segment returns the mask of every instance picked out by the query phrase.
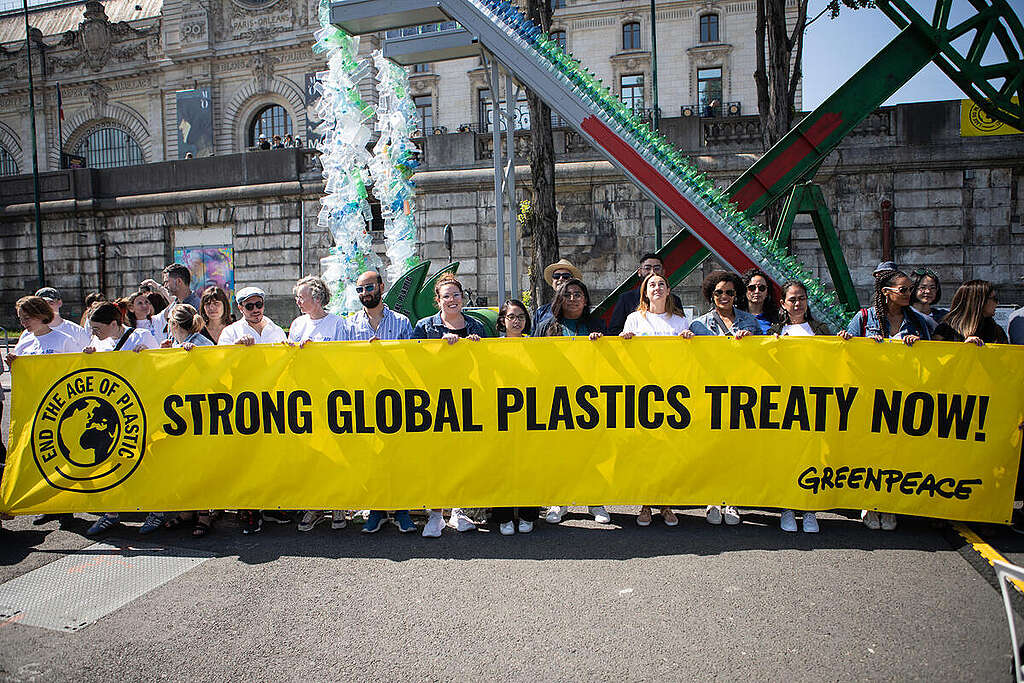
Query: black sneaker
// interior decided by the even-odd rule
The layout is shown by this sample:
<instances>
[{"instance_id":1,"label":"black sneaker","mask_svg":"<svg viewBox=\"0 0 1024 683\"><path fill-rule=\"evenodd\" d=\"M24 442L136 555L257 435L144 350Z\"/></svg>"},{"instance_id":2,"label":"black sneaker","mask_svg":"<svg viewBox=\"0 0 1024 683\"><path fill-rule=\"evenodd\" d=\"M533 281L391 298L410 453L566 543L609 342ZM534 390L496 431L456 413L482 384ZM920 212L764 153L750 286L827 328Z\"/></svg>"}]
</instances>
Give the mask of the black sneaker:
<instances>
[{"instance_id":1,"label":"black sneaker","mask_svg":"<svg viewBox=\"0 0 1024 683\"><path fill-rule=\"evenodd\" d=\"M259 511L253 510L240 510L238 513L238 518L242 533L248 535L258 533L262 528L263 521Z\"/></svg>"},{"instance_id":2,"label":"black sneaker","mask_svg":"<svg viewBox=\"0 0 1024 683\"><path fill-rule=\"evenodd\" d=\"M262 512L262 517L263 521L281 524L292 524L294 521L291 514L281 510L266 510Z\"/></svg>"}]
</instances>

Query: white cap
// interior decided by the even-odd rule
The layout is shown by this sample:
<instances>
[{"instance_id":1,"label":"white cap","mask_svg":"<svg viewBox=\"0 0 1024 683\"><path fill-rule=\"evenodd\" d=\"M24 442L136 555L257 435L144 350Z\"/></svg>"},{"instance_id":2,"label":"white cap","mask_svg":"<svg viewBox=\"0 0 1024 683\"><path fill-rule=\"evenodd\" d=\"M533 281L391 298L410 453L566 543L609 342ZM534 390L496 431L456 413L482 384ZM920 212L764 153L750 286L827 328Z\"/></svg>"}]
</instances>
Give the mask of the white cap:
<instances>
[{"instance_id":1,"label":"white cap","mask_svg":"<svg viewBox=\"0 0 1024 683\"><path fill-rule=\"evenodd\" d=\"M258 287L250 286L242 289L236 293L236 303L241 304L247 300L256 296L265 299L266 297L265 292Z\"/></svg>"}]
</instances>

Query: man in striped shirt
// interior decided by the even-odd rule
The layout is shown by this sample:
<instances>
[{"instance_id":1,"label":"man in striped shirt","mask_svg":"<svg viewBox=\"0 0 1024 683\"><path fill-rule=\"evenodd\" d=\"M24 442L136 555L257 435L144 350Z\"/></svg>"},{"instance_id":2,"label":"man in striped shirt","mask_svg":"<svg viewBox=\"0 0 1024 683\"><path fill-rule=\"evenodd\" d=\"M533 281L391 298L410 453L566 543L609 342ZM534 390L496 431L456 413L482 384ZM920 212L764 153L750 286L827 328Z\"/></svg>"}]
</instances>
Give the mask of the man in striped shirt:
<instances>
[{"instance_id":1,"label":"man in striped shirt","mask_svg":"<svg viewBox=\"0 0 1024 683\"><path fill-rule=\"evenodd\" d=\"M363 308L349 317L346 335L347 341L363 341L411 339L413 330L409 320L403 315L392 311L383 301L383 283L381 275L375 271L368 271L361 274L356 281L356 291ZM388 518L387 512L380 510L372 510L363 528L363 533L376 533ZM392 520L402 533L415 532L417 528L407 510L399 510L394 512Z\"/></svg>"}]
</instances>

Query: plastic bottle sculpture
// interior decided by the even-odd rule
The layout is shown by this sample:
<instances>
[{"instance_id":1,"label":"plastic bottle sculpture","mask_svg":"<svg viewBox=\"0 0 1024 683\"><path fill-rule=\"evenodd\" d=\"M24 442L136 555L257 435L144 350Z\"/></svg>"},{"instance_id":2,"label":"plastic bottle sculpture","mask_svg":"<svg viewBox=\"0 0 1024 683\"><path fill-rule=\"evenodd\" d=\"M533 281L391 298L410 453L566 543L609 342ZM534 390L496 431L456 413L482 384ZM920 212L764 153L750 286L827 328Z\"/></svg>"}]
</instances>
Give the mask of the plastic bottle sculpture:
<instances>
[{"instance_id":1,"label":"plastic bottle sculpture","mask_svg":"<svg viewBox=\"0 0 1024 683\"><path fill-rule=\"evenodd\" d=\"M419 262L415 253L416 241L416 229L413 218L415 195L415 186L411 179L417 165L417 149L410 139L417 129L417 110L409 92L408 76L404 69L384 58L381 50L372 54L378 80L377 130L381 133L373 149L373 157L368 165L373 181L373 192L380 203L383 218L389 282L396 282L401 275Z\"/></svg>"}]
</instances>

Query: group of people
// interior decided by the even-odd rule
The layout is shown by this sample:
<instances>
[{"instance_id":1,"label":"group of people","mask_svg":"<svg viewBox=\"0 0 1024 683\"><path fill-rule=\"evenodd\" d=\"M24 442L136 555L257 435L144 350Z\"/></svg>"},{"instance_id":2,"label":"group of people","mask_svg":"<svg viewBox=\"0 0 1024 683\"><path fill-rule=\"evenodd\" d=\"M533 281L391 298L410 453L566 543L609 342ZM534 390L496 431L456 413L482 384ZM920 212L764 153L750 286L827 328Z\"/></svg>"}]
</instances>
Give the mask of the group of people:
<instances>
[{"instance_id":1,"label":"group of people","mask_svg":"<svg viewBox=\"0 0 1024 683\"><path fill-rule=\"evenodd\" d=\"M266 135L260 134L257 141L256 148L260 150L295 148L299 148L303 147L301 138L295 137L291 134L287 134L283 137L278 134L273 135L272 139L268 139Z\"/></svg>"},{"instance_id":2,"label":"group of people","mask_svg":"<svg viewBox=\"0 0 1024 683\"><path fill-rule=\"evenodd\" d=\"M544 277L555 293L552 301L532 314L518 298L505 301L498 312L497 329L499 337L585 336L594 341L608 334L630 339L639 336L729 336L739 340L752 335L868 337L878 341L897 338L909 347L922 338L978 344L1007 343L1007 336L993 319L998 301L992 284L979 279L963 283L954 293L948 310L937 307L942 295L938 275L927 268L907 273L891 262L882 262L875 271L872 304L854 314L845 330L833 330L813 317L804 284L793 280L776 287L764 272L754 268L741 275L719 269L708 274L701 286L708 312L690 319L673 293L662 260L655 254L644 254L637 269L640 286L621 295L607 325L594 313L589 290L579 269L565 258L545 268ZM80 324L61 318L62 295L50 286L17 301L16 311L24 332L6 359L11 366L19 356L77 352L132 351L173 347L189 351L198 346L284 343L302 347L311 342L425 339L478 341L489 334L486 325L464 311L465 289L452 273L437 279L433 289L438 312L414 323L384 304L384 281L377 271L362 272L354 285L361 309L344 317L327 312L331 291L319 277L307 276L294 283L293 294L300 313L285 331L265 314L266 293L257 286L244 286L234 295L237 319L226 291L215 285L193 292L190 271L179 263L164 268L162 284L146 279L138 290L117 301L89 300ZM304 510L292 514L278 510L238 510L238 521L243 534L258 533L265 522L295 524L304 533L324 522L339 530L348 524L350 510ZM203 536L211 530L214 510L173 513L149 512L139 531L143 534L184 525L191 526L193 536ZM441 509L428 510L422 536L438 537L447 526L462 532L475 529L487 511L455 508L445 521ZM531 532L542 511L538 507L495 508L490 513L502 535ZM389 519L403 534L419 531L408 510L369 510L361 531L375 534ZM778 521L784 531L816 533L819 529L815 511L799 512L782 509ZM669 505L643 505L635 521L641 528L652 524L655 507L665 526L676 526L680 520ZM704 516L709 524L741 524L741 512L733 505L707 505ZM861 519L870 529L896 529L896 515L863 509ZM120 524L118 513L106 513L93 523L86 534L99 535ZM555 504L546 509L544 521L558 525L568 512L568 506ZM599 524L612 521L603 505L587 508ZM66 521L70 515L39 515L34 522Z\"/></svg>"}]
</instances>

